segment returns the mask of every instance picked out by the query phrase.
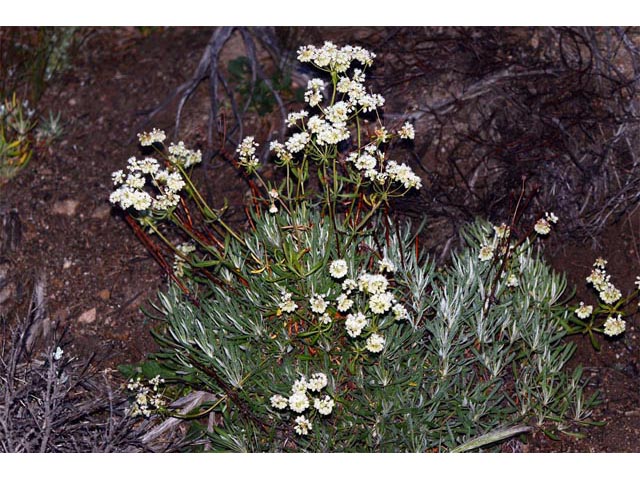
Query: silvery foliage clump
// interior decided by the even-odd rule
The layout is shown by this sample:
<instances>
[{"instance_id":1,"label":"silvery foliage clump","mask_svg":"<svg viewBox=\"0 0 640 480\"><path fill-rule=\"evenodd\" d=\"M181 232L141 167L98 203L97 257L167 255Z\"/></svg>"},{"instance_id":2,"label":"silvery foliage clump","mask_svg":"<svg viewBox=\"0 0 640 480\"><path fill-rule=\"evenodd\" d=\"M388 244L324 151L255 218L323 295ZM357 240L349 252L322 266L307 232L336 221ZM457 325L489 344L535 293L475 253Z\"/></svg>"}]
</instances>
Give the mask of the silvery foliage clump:
<instances>
[{"instance_id":1,"label":"silvery foliage clump","mask_svg":"<svg viewBox=\"0 0 640 480\"><path fill-rule=\"evenodd\" d=\"M389 217L390 199L404 196L422 187L422 180L408 165L392 160L394 148L414 139L415 131L411 123L385 128L377 112L385 100L365 87L366 72L376 56L363 48L326 43L321 47L301 47L298 60L311 63L328 77L310 80L304 97L309 109L289 114L288 123L293 132L287 141L269 143L280 174L269 180L262 176L256 137L248 136L237 147L238 166L251 181L253 197L247 232L238 232L222 220L223 211L210 208L190 177L191 169L202 161L202 155L181 143L164 148L165 133L157 129L140 135L141 144L164 156L164 160L129 158L127 170L115 172L111 202L125 210L130 224L174 280L166 293L161 293L155 308L165 327L156 335L163 350L155 357L167 386L207 392L216 398L189 414L205 435L208 448L223 451L461 451L486 448L535 425L563 429L590 416L579 370L569 374L565 367L574 347L563 340L567 312L561 301L566 282L545 265L528 239L513 240L508 227L478 222L465 229L466 247L452 256L450 267L438 270L417 241L420 230Z\"/></svg>"},{"instance_id":2,"label":"silvery foliage clump","mask_svg":"<svg viewBox=\"0 0 640 480\"><path fill-rule=\"evenodd\" d=\"M308 298L312 292L335 292L336 286L327 272L328 260L337 254L331 244L332 227L315 213L302 211L292 218L285 214L269 218L247 237L246 245L232 242L229 257L250 285L242 285L233 272L222 273L236 288L212 286L198 308L186 300L177 288L161 295L158 307L167 323L163 344L176 378L217 394L216 427L209 434L216 449L238 451L378 451L399 452L450 451L488 433L478 448L486 448L511 427L537 426L566 428L589 418L589 401L584 395L580 368L570 373L565 366L575 347L566 341L561 322L568 313L560 301L565 288L564 278L552 272L528 242L511 258L510 269L517 277L520 285L510 288L502 278L492 285L499 265L479 260L478 252L491 230L488 224L480 222L469 227L466 247L453 255L450 267L439 272L430 258L416 251L414 237L408 225L400 226L400 235L391 234L386 242L383 225L378 225L344 253L351 271L360 271L377 258L381 244L387 258L397 266L394 293L406 307L410 317L381 325L387 343L379 354L361 350L345 331L343 319L335 318L328 327L317 320L307 309L296 318L300 329L291 328L293 320L276 312L282 287L296 293L293 298ZM290 398L292 381L322 371L328 378L327 393L337 404L329 416L315 415L308 435L299 435L293 430L298 413L274 408L269 401L274 394ZM285 248L310 252L299 260L300 274L284 278L267 273L253 274L245 259L247 245L261 246L260 257L272 259L274 265L283 260ZM300 239L279 229L277 225L310 225Z\"/></svg>"}]
</instances>

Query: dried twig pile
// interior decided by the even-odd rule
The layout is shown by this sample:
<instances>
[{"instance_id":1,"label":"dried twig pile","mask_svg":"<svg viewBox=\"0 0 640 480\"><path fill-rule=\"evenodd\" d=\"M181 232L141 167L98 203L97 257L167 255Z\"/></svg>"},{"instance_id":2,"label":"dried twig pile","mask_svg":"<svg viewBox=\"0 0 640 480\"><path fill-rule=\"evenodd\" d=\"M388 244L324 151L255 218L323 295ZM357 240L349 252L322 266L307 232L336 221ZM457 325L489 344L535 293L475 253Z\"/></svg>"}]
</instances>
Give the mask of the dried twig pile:
<instances>
[{"instance_id":1,"label":"dried twig pile","mask_svg":"<svg viewBox=\"0 0 640 480\"><path fill-rule=\"evenodd\" d=\"M638 113L640 66L640 40L637 29L625 28L442 28L438 29L390 29L374 32L368 41L382 46L385 65L378 72L378 80L394 98L396 107L409 110L419 125L413 158L432 181L413 209L421 213L445 215L455 227L478 215L502 221L509 219L522 189L536 194L527 213L532 219L548 209L559 214L563 222L562 234L594 239L605 226L636 206L640 198L639 144L640 120Z\"/></svg>"}]
</instances>

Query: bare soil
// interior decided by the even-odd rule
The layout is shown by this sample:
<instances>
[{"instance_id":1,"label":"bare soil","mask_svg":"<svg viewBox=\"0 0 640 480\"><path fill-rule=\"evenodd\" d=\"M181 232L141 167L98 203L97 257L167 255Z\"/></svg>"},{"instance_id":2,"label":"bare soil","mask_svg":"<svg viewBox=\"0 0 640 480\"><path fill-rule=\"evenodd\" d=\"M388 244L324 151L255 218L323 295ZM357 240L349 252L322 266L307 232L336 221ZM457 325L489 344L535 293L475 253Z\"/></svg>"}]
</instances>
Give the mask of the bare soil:
<instances>
[{"instance_id":1,"label":"bare soil","mask_svg":"<svg viewBox=\"0 0 640 480\"><path fill-rule=\"evenodd\" d=\"M25 307L29 299L29 287L39 275L45 277L48 309L52 322L69 330L69 351L78 356L95 355L97 363L108 370L120 364L138 362L156 348L150 330L158 326L141 312L142 307L149 309L158 289L167 284L162 272L115 208L111 208L107 198L112 190L110 173L124 166L128 157L137 154L135 135L140 130L147 113L191 75L210 36L211 28L169 28L144 32L134 29L94 29L72 67L48 87L39 107L62 112L66 134L46 151L40 151L25 170L0 189L0 213L13 218L12 242L5 240L0 256L0 266L9 271L4 291L12 294L0 306L4 313ZM602 403L594 409L592 419L606 425L582 429L583 439L563 434L555 441L538 432L519 443L516 450L534 452L640 452L640 363L637 315L627 317L627 332L622 340L606 341L597 353L586 338L575 338L578 347L571 364L584 366L591 392L599 391ZM576 288L576 300L595 301L594 293L588 290L584 280L597 256L607 257L612 280L625 291L631 291L640 269L640 215L632 215L609 227L596 245L548 240L546 255L555 268L567 274L570 288ZM206 166L202 173L216 201L229 200L234 221L241 223L245 190L243 182L230 167L222 163ZM204 149L208 111L205 92L200 92L182 128L189 134L185 141ZM174 110L169 109L150 125L171 131Z\"/></svg>"}]
</instances>

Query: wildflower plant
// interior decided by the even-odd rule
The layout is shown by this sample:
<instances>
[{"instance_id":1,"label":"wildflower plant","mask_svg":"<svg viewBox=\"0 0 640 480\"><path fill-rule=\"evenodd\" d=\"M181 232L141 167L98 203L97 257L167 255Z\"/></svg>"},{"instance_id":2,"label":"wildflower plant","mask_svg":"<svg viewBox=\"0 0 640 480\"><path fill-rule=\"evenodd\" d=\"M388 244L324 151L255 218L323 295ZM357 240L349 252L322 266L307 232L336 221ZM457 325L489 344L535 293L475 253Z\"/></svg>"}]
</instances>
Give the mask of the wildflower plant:
<instances>
[{"instance_id":1,"label":"wildflower plant","mask_svg":"<svg viewBox=\"0 0 640 480\"><path fill-rule=\"evenodd\" d=\"M597 301L595 305L586 304L582 301L573 308L573 314L565 326L570 333L580 333L588 335L595 349L600 349L600 343L595 334L603 334L608 337L618 337L626 331L626 322L623 318L627 316L628 307L637 296L640 289L640 276L636 282L636 289L626 296L614 285L606 269L607 260L600 257L595 260L591 273L586 278L586 282L591 285L597 294Z\"/></svg>"},{"instance_id":2,"label":"wildflower plant","mask_svg":"<svg viewBox=\"0 0 640 480\"><path fill-rule=\"evenodd\" d=\"M168 382L215 394L216 400L191 414L215 416L203 432L214 449L229 451L455 451L481 448L527 430L533 425L564 427L587 420L589 400L584 397L580 371L564 372L574 347L562 341L566 333L561 327L568 314L561 301L566 282L546 266L527 237L516 241L509 227L478 222L465 229L466 247L453 256L451 266L440 271L420 247L417 229L386 214L391 200L421 188L423 180L407 165L393 159L394 147L415 137L411 123L384 126L378 112L385 98L368 90L364 81L376 55L360 47L340 47L328 41L322 47L302 46L297 58L321 70L325 76L309 80L305 94L306 107L288 115L289 138L269 144L279 175L263 178L257 138L250 135L238 144L233 162L248 179L253 196L249 231L237 232L223 220L224 208L211 208L192 182L190 172L201 160L201 154L181 144L165 146L166 135L157 129L140 135L141 144L156 155L128 161L127 171L115 172L111 202L125 210L128 221L173 279L168 291L158 294L157 313L166 326L156 336L163 350L157 356Z\"/></svg>"}]
</instances>

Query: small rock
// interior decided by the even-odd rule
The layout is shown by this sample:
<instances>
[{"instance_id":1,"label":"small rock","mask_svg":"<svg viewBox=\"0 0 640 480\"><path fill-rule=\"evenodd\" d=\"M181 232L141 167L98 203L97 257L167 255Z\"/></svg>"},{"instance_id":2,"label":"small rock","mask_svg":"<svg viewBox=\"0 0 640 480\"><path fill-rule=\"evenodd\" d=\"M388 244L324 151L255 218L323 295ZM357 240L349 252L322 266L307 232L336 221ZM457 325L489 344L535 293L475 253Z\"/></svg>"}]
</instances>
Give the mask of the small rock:
<instances>
[{"instance_id":1,"label":"small rock","mask_svg":"<svg viewBox=\"0 0 640 480\"><path fill-rule=\"evenodd\" d=\"M83 313L78 317L78 321L79 323L88 324L93 323L96 319L96 309L95 307L89 310L88 310Z\"/></svg>"},{"instance_id":2,"label":"small rock","mask_svg":"<svg viewBox=\"0 0 640 480\"><path fill-rule=\"evenodd\" d=\"M103 205L98 207L92 212L91 217L91 218L96 219L103 220L109 217L111 211L111 207L108 205Z\"/></svg>"},{"instance_id":3,"label":"small rock","mask_svg":"<svg viewBox=\"0 0 640 480\"><path fill-rule=\"evenodd\" d=\"M110 293L109 289L102 289L98 294L99 297L103 300L109 300L110 296Z\"/></svg>"},{"instance_id":4,"label":"small rock","mask_svg":"<svg viewBox=\"0 0 640 480\"><path fill-rule=\"evenodd\" d=\"M67 269L71 267L73 264L73 262L69 259L65 258L63 264L63 269Z\"/></svg>"},{"instance_id":5,"label":"small rock","mask_svg":"<svg viewBox=\"0 0 640 480\"><path fill-rule=\"evenodd\" d=\"M68 102L70 106L75 106L77 104L77 100L73 98L70 98Z\"/></svg>"},{"instance_id":6,"label":"small rock","mask_svg":"<svg viewBox=\"0 0 640 480\"><path fill-rule=\"evenodd\" d=\"M78 200L65 200L63 201L59 201L54 204L52 209L55 214L70 216L74 215L79 204Z\"/></svg>"},{"instance_id":7,"label":"small rock","mask_svg":"<svg viewBox=\"0 0 640 480\"><path fill-rule=\"evenodd\" d=\"M69 318L70 314L68 307L62 307L57 310L56 311L51 317L55 324L56 323L61 323L65 321ZM53 295L50 298L54 299Z\"/></svg>"}]
</instances>

